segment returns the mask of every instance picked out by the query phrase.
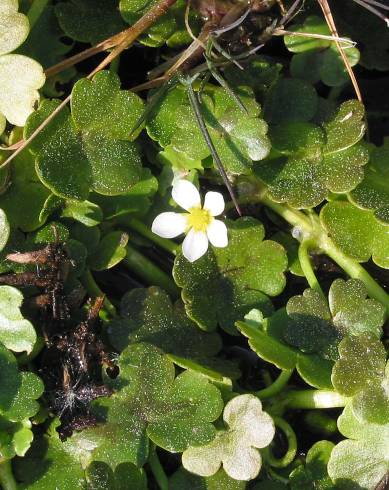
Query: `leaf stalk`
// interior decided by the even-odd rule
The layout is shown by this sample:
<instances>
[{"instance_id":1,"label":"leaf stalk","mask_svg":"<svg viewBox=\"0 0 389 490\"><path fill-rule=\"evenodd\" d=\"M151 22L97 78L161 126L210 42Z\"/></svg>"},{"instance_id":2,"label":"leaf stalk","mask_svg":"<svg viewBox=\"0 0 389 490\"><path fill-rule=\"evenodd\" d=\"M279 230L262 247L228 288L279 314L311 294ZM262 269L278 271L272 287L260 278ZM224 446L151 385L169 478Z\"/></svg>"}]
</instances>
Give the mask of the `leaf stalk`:
<instances>
[{"instance_id":1,"label":"leaf stalk","mask_svg":"<svg viewBox=\"0 0 389 490\"><path fill-rule=\"evenodd\" d=\"M17 490L18 487L13 475L11 466L11 462L10 460L0 461L0 483L3 490Z\"/></svg>"}]
</instances>

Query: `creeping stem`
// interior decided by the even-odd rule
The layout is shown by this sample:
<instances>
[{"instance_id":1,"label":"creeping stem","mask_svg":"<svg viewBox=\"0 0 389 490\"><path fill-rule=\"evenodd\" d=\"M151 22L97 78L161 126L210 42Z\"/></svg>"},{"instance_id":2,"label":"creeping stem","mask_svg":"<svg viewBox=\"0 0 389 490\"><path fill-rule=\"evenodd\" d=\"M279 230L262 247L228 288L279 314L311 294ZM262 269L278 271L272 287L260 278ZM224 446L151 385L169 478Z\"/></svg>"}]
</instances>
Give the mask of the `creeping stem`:
<instances>
[{"instance_id":1,"label":"creeping stem","mask_svg":"<svg viewBox=\"0 0 389 490\"><path fill-rule=\"evenodd\" d=\"M309 255L309 250L314 247L314 243L310 240L303 240L299 246L298 255L301 267L310 287L319 293L324 297L325 297L320 285L313 270L311 262Z\"/></svg>"},{"instance_id":2,"label":"creeping stem","mask_svg":"<svg viewBox=\"0 0 389 490\"><path fill-rule=\"evenodd\" d=\"M130 245L126 245L127 254L123 261L124 265L147 283L150 285L155 285L164 289L176 300L179 296L179 290L170 276L163 271L150 260L143 255Z\"/></svg>"},{"instance_id":3,"label":"creeping stem","mask_svg":"<svg viewBox=\"0 0 389 490\"><path fill-rule=\"evenodd\" d=\"M343 396L336 391L326 390L313 390L310 389L306 390L292 390L281 396L283 402L288 409L318 409L341 408L345 406L349 400L349 398Z\"/></svg>"},{"instance_id":4,"label":"creeping stem","mask_svg":"<svg viewBox=\"0 0 389 490\"><path fill-rule=\"evenodd\" d=\"M274 423L276 427L282 430L285 435L287 439L288 444L288 448L285 454L280 458L275 458L271 451L269 447L264 449L264 456L267 463L271 466L278 468L284 468L290 464L294 459L296 455L297 449L297 440L296 435L289 423L288 423L282 418L278 416L272 416Z\"/></svg>"},{"instance_id":5,"label":"creeping stem","mask_svg":"<svg viewBox=\"0 0 389 490\"><path fill-rule=\"evenodd\" d=\"M157 482L160 489L163 490L168 490L169 486L168 479L162 466L159 460L156 450L156 446L153 444L150 450L148 461L150 468Z\"/></svg>"},{"instance_id":6,"label":"creeping stem","mask_svg":"<svg viewBox=\"0 0 389 490\"><path fill-rule=\"evenodd\" d=\"M105 295L105 293L100 289L93 276L90 270L86 268L86 270L83 274L80 279L82 284L88 293L92 298L96 298L104 295L104 302L103 307L109 315L113 317L117 314L115 306L113 305Z\"/></svg>"},{"instance_id":7,"label":"creeping stem","mask_svg":"<svg viewBox=\"0 0 389 490\"><path fill-rule=\"evenodd\" d=\"M4 490L17 490L17 484L14 478L12 471L11 464L10 460L1 461L1 458L0 460L0 480L1 488Z\"/></svg>"},{"instance_id":8,"label":"creeping stem","mask_svg":"<svg viewBox=\"0 0 389 490\"><path fill-rule=\"evenodd\" d=\"M173 255L176 255L179 245L168 239L162 238L157 235L151 231L149 227L139 220L135 218L128 220L127 223L128 227L135 231L161 248Z\"/></svg>"},{"instance_id":9,"label":"creeping stem","mask_svg":"<svg viewBox=\"0 0 389 490\"><path fill-rule=\"evenodd\" d=\"M309 244L320 250L336 262L350 277L361 280L365 285L370 297L380 301L385 307L389 316L389 296L385 291L358 262L344 254L334 243L320 224L319 218L315 215L308 216L301 212L286 205L277 203L265 196L260 198L260 201L283 218L294 227L298 228L302 236L310 240Z\"/></svg>"},{"instance_id":10,"label":"creeping stem","mask_svg":"<svg viewBox=\"0 0 389 490\"><path fill-rule=\"evenodd\" d=\"M30 29L32 29L39 18L43 12L45 8L49 2L49 0L34 0L27 14L30 26Z\"/></svg>"},{"instance_id":11,"label":"creeping stem","mask_svg":"<svg viewBox=\"0 0 389 490\"><path fill-rule=\"evenodd\" d=\"M281 372L277 379L269 386L255 393L257 397L258 396L261 400L270 398L281 392L289 380L293 372L293 369L290 370L286 369L281 371Z\"/></svg>"}]
</instances>

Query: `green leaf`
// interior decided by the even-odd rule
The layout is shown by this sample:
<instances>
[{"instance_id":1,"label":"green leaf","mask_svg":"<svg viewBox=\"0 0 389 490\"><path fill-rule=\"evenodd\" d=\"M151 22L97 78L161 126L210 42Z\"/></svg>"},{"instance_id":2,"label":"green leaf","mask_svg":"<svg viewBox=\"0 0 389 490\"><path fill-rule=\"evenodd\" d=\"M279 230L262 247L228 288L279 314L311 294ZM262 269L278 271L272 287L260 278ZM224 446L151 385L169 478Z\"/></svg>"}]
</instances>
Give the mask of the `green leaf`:
<instances>
[{"instance_id":1,"label":"green leaf","mask_svg":"<svg viewBox=\"0 0 389 490\"><path fill-rule=\"evenodd\" d=\"M332 283L329 291L328 304L322 295L313 289L306 289L302 296L294 296L288 301L286 309L288 314L288 319L285 330L285 338L287 342L299 348L304 352L321 354L324 358L333 359L337 358L336 346L342 337L346 335L358 335L362 333L370 333L379 339L382 334L382 326L385 320L385 309L382 304L373 299L366 299L367 291L362 281L355 279L344 280L338 279Z\"/></svg>"},{"instance_id":2,"label":"green leaf","mask_svg":"<svg viewBox=\"0 0 389 490\"><path fill-rule=\"evenodd\" d=\"M184 22L184 18L185 4L183 0L178 0L175 4L171 6L165 14L160 18L156 20L153 24L140 39L143 44L154 47L159 46L165 43L173 47L189 43L192 39L187 32ZM120 0L120 12L123 18L128 24L132 25L144 15L150 8L156 4L156 0ZM191 12L189 19L190 25L193 26L193 21L197 21L195 13Z\"/></svg>"},{"instance_id":3,"label":"green leaf","mask_svg":"<svg viewBox=\"0 0 389 490\"><path fill-rule=\"evenodd\" d=\"M290 475L290 480L291 490L309 490L313 489L322 490L336 490L328 475L327 466L334 444L329 441L323 440L314 444L309 450L307 454L305 464L297 467Z\"/></svg>"},{"instance_id":4,"label":"green leaf","mask_svg":"<svg viewBox=\"0 0 389 490\"><path fill-rule=\"evenodd\" d=\"M85 430L77 436L82 446L90 448L93 460L105 462L113 469L121 463L130 462L140 466L144 464L148 455L148 438L161 447L172 452L181 452L190 445L199 445L207 443L214 437L215 431L211 422L219 417L223 405L219 391L203 377L190 372L184 372L174 379L174 364L156 348L147 344L133 344L126 348L119 357L120 374L118 378L106 381L117 391L109 398L100 398L93 403L92 410L100 422L99 426Z\"/></svg>"},{"instance_id":5,"label":"green leaf","mask_svg":"<svg viewBox=\"0 0 389 490\"><path fill-rule=\"evenodd\" d=\"M157 287L151 287L147 289L139 288L133 289L124 295L121 301L120 318L112 320L107 326L110 342L119 352L130 344L141 342L146 342L160 348L164 352L186 357L208 357L217 353L221 347L220 337L216 334L208 334L198 329L197 325L186 317L182 302L177 302L174 306L165 291Z\"/></svg>"},{"instance_id":6,"label":"green leaf","mask_svg":"<svg viewBox=\"0 0 389 490\"><path fill-rule=\"evenodd\" d=\"M257 310L253 310L245 316L245 321L237 321L236 325L240 332L249 339L249 344L252 350L265 360L274 364L281 369L292 369L296 366L297 360L297 351L270 334L269 329L269 322L272 319L264 319L262 314ZM280 310L272 318L281 314L285 320L285 317Z\"/></svg>"},{"instance_id":7,"label":"green leaf","mask_svg":"<svg viewBox=\"0 0 389 490\"><path fill-rule=\"evenodd\" d=\"M20 310L23 300L23 294L15 288L10 286L0 286L0 341L8 348L16 352L20 352L25 351L30 354L36 340L36 333L33 326L28 320L24 318Z\"/></svg>"},{"instance_id":8,"label":"green leaf","mask_svg":"<svg viewBox=\"0 0 389 490\"><path fill-rule=\"evenodd\" d=\"M267 134L267 125L260 117L260 108L252 96L251 90L247 88L240 88L238 92L242 102L246 107L248 114L238 108L235 101L224 89L207 85L201 97L202 103L201 108L202 114L215 147L224 165L229 172L235 174L249 173L252 163L263 159L269 154L270 144ZM206 158L210 155L210 151L199 128L192 110L190 106L185 87L179 86L168 92L158 105L153 119L149 121L147 127L149 135L164 147L171 145L176 150L184 153L189 158L196 160L201 160Z\"/></svg>"},{"instance_id":9,"label":"green leaf","mask_svg":"<svg viewBox=\"0 0 389 490\"><path fill-rule=\"evenodd\" d=\"M126 26L122 19L118 10L119 0L73 0L57 3L55 7L55 11L60 25L66 35L75 40L94 45L112 36L120 31L124 30Z\"/></svg>"},{"instance_id":10,"label":"green leaf","mask_svg":"<svg viewBox=\"0 0 389 490\"><path fill-rule=\"evenodd\" d=\"M264 108L266 121L272 124L278 124L282 122L306 122L311 120L314 116L317 110L318 104L318 97L315 90L310 84L298 79L279 79L270 89L267 95Z\"/></svg>"},{"instance_id":11,"label":"green leaf","mask_svg":"<svg viewBox=\"0 0 389 490\"><path fill-rule=\"evenodd\" d=\"M389 224L389 138L385 138L384 143L381 147L375 148L371 151L370 157L370 161L365 171L365 176L363 180L350 194L350 199L359 207L366 209L371 209L375 211L375 217L386 224Z\"/></svg>"},{"instance_id":12,"label":"green leaf","mask_svg":"<svg viewBox=\"0 0 389 490\"><path fill-rule=\"evenodd\" d=\"M190 473L181 467L169 478L169 489L174 490L245 490L246 486L246 483L242 481L238 481L231 478L221 469L216 473L209 477L203 477Z\"/></svg>"},{"instance_id":13,"label":"green leaf","mask_svg":"<svg viewBox=\"0 0 389 490\"><path fill-rule=\"evenodd\" d=\"M183 452L182 459L184 468L191 472L201 476L213 476L222 465L225 472L232 478L245 481L254 479L259 473L261 466L261 454L256 450L268 446L274 437L275 431L273 420L267 413L262 411L262 405L259 399L248 393L234 398L226 404L223 414L223 419L227 427L225 430L218 431L214 440L207 445L200 447L191 447Z\"/></svg>"},{"instance_id":14,"label":"green leaf","mask_svg":"<svg viewBox=\"0 0 389 490\"><path fill-rule=\"evenodd\" d=\"M287 257L283 247L279 244L270 240L263 241L265 234L263 225L258 221L252 218L240 218L234 222L228 220L229 244L227 248L212 248L200 259L194 263L188 262L180 252L176 257L173 270L173 276L178 286L182 288L182 296L188 316L198 324L200 328L209 331L215 330L218 324L229 331L234 332L233 326L236 321L253 308L257 308L267 313L271 312L271 303L266 295L276 296L281 293L285 285L284 271L287 267Z\"/></svg>"},{"instance_id":15,"label":"green leaf","mask_svg":"<svg viewBox=\"0 0 389 490\"><path fill-rule=\"evenodd\" d=\"M379 266L386 269L389 268L389 239L388 226L376 221L373 211L367 211L359 209L347 202L335 202L327 203L322 209L320 215L321 222L324 227L335 243L345 254L359 262L366 262L372 257L373 261Z\"/></svg>"},{"instance_id":16,"label":"green leaf","mask_svg":"<svg viewBox=\"0 0 389 490\"><path fill-rule=\"evenodd\" d=\"M3 459L11 459L16 455L23 456L30 446L33 436L29 419L37 413L40 404L35 401L43 394L44 386L40 379L34 374L30 372L20 372L15 357L0 343L0 383L2 387L0 397L0 453Z\"/></svg>"},{"instance_id":17,"label":"green leaf","mask_svg":"<svg viewBox=\"0 0 389 490\"><path fill-rule=\"evenodd\" d=\"M353 414L350 405L348 405L338 420L338 427L340 432L349 439L342 441L336 445L331 454L328 466L328 471L338 490L373 490L383 477L389 470L389 463L388 459L389 449L389 424L382 425L363 423L356 418Z\"/></svg>"},{"instance_id":18,"label":"green leaf","mask_svg":"<svg viewBox=\"0 0 389 490\"><path fill-rule=\"evenodd\" d=\"M86 473L86 477L88 484L88 489L93 490L147 490L147 479L144 471L129 463L125 463L118 465L114 471L107 465L105 463L93 461L87 469Z\"/></svg>"},{"instance_id":19,"label":"green leaf","mask_svg":"<svg viewBox=\"0 0 389 490\"><path fill-rule=\"evenodd\" d=\"M114 220L118 223L127 224L128 215L133 215L142 216L146 214L151 205L151 200L158 188L158 181L152 174L149 169L143 169L140 182L134 185L129 192L116 196L105 196L97 194L92 194L92 200L99 205L103 212L105 220Z\"/></svg>"},{"instance_id":20,"label":"green leaf","mask_svg":"<svg viewBox=\"0 0 389 490\"><path fill-rule=\"evenodd\" d=\"M348 192L354 189L363 179L363 167L367 162L369 157L368 150L362 143L358 143L365 131L364 114L363 106L358 101L347 101L341 105L330 121L324 124L322 128L307 122L284 122L271 129L272 145L277 152L273 154L272 158L255 167L255 173L269 188L271 198L278 202L287 202L294 207L303 208L316 206L328 196L329 192L340 193Z\"/></svg>"},{"instance_id":21,"label":"green leaf","mask_svg":"<svg viewBox=\"0 0 389 490\"><path fill-rule=\"evenodd\" d=\"M34 157L28 152L23 152L15 158L11 167L11 173L10 178L11 184L5 193L0 196L0 205L5 211L14 228L19 227L23 232L33 231L43 225L47 218L47 215L41 216L42 211L49 196L50 192L40 181L35 171ZM14 133L13 138L20 137L19 133Z\"/></svg>"},{"instance_id":22,"label":"green leaf","mask_svg":"<svg viewBox=\"0 0 389 490\"><path fill-rule=\"evenodd\" d=\"M301 268L300 262L298 256L298 252L299 242L291 236L291 234L282 231L278 231L272 236L272 240L273 240L281 244L285 249L287 253L289 266L288 267L289 271L294 275L303 277L304 274Z\"/></svg>"},{"instance_id":23,"label":"green leaf","mask_svg":"<svg viewBox=\"0 0 389 490\"><path fill-rule=\"evenodd\" d=\"M0 383L2 387L0 394L0 412L9 409L13 400L16 396L21 384L21 379L16 360L12 353L1 344L0 345Z\"/></svg>"},{"instance_id":24,"label":"green leaf","mask_svg":"<svg viewBox=\"0 0 389 490\"><path fill-rule=\"evenodd\" d=\"M250 56L245 63L244 71L242 70L232 63L228 64L224 69L224 75L230 84L236 87L243 86L247 86L252 88L259 100L262 100L263 96L267 92L271 85L275 83L279 78L282 67L281 63L276 63L273 59L263 56Z\"/></svg>"},{"instance_id":25,"label":"green leaf","mask_svg":"<svg viewBox=\"0 0 389 490\"><path fill-rule=\"evenodd\" d=\"M370 70L386 71L389 67L389 56L388 52L389 46L389 35L386 23L383 20L368 12L358 4L353 3L336 2L331 8L338 27L338 31L354 40L361 52L361 65Z\"/></svg>"},{"instance_id":26,"label":"green leaf","mask_svg":"<svg viewBox=\"0 0 389 490\"><path fill-rule=\"evenodd\" d=\"M335 43L330 40L320 39L312 37L308 37L289 35L284 37L285 44L289 51L296 53L293 57L290 65L292 77L306 80L311 83L315 83L322 81L327 85L333 87L341 86L348 82L349 77L342 58ZM324 19L316 16L310 16L305 19L303 24L291 26L291 30L294 32L322 35L330 37L331 32ZM344 43L341 44L345 47L344 51L348 59L351 66L355 66L359 60L359 50Z\"/></svg>"},{"instance_id":27,"label":"green leaf","mask_svg":"<svg viewBox=\"0 0 389 490\"><path fill-rule=\"evenodd\" d=\"M5 213L1 208L0 211L0 251L3 250L6 245L9 238L10 232L10 228L9 223L7 217Z\"/></svg>"},{"instance_id":28,"label":"green leaf","mask_svg":"<svg viewBox=\"0 0 389 490\"><path fill-rule=\"evenodd\" d=\"M331 375L333 363L327 360L315 355L304 354L293 348L286 343L284 339L284 330L285 326L288 321L288 317L285 309L280 309L269 318L264 319L262 314L257 310L253 310L246 315L244 322L238 321L236 325L240 332L248 338L250 347L259 356L266 361L275 364L279 369L290 370L296 368L301 377L309 384L317 388L326 389L333 389L331 381Z\"/></svg>"},{"instance_id":29,"label":"green leaf","mask_svg":"<svg viewBox=\"0 0 389 490\"><path fill-rule=\"evenodd\" d=\"M355 414L359 419L378 424L389 424L389 395L388 391L389 381L389 364L386 366L386 353L383 345L375 336L365 334L355 337L349 337L342 340L338 347L340 358L335 364L332 376L333 385L339 393L352 397L352 407Z\"/></svg>"},{"instance_id":30,"label":"green leaf","mask_svg":"<svg viewBox=\"0 0 389 490\"><path fill-rule=\"evenodd\" d=\"M99 245L101 234L99 227L95 226L91 227L85 225L77 221L71 228L71 237L81 243L87 248L88 256L94 253Z\"/></svg>"},{"instance_id":31,"label":"green leaf","mask_svg":"<svg viewBox=\"0 0 389 490\"><path fill-rule=\"evenodd\" d=\"M78 221L88 227L93 227L99 224L103 220L103 216L102 211L99 206L89 201L84 201L80 202L76 201L67 201L61 215L63 217L73 218L74 220Z\"/></svg>"},{"instance_id":32,"label":"green leaf","mask_svg":"<svg viewBox=\"0 0 389 490\"><path fill-rule=\"evenodd\" d=\"M55 429L59 422L55 420L51 425L49 432L45 435L36 437L30 449L27 453L24 458L17 458L14 467L14 471L21 488L32 490L46 490L50 488L64 489L69 488L83 490L86 488L85 476L85 469L89 460L85 455L86 449L79 444L72 438L68 438L64 443L60 440L58 434Z\"/></svg>"},{"instance_id":33,"label":"green leaf","mask_svg":"<svg viewBox=\"0 0 389 490\"><path fill-rule=\"evenodd\" d=\"M114 195L126 193L141 179L142 169L139 151L136 144L128 140L128 136L135 122L142 112L142 102L140 98L128 91L120 91L120 81L116 74L106 71L97 74L92 81L83 78L77 82L72 91L72 116L65 109L49 124L31 144L31 149L36 156L37 173L44 184L60 197L76 200L86 200L90 190L106 195ZM30 136L43 120L57 107L58 103L45 101L37 112L30 117L25 128L25 137Z\"/></svg>"},{"instance_id":34,"label":"green leaf","mask_svg":"<svg viewBox=\"0 0 389 490\"><path fill-rule=\"evenodd\" d=\"M120 231L114 231L105 235L97 247L93 254L88 257L88 263L92 270L104 270L116 266L126 255L126 246L129 238L127 233Z\"/></svg>"}]
</instances>

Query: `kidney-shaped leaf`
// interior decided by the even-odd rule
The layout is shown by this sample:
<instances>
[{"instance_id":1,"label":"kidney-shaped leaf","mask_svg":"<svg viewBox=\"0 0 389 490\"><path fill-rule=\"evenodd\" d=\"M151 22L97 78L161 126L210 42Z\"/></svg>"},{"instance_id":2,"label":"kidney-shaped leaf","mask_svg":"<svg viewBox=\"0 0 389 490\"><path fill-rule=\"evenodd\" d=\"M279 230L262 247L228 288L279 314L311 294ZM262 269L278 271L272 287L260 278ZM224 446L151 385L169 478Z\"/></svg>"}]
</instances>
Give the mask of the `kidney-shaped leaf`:
<instances>
[{"instance_id":1,"label":"kidney-shaped leaf","mask_svg":"<svg viewBox=\"0 0 389 490\"><path fill-rule=\"evenodd\" d=\"M20 352L25 351L30 354L36 340L36 333L33 326L28 320L24 318L20 310L21 305L23 301L23 294L15 288L10 286L0 286L0 341L8 348L16 352Z\"/></svg>"},{"instance_id":2,"label":"kidney-shaped leaf","mask_svg":"<svg viewBox=\"0 0 389 490\"><path fill-rule=\"evenodd\" d=\"M248 174L253 162L264 159L270 151L270 142L267 135L267 124L260 117L260 108L253 98L251 90L247 88L241 88L239 95L248 113L242 111L236 104L235 100L222 88L213 88L205 91L201 98L203 102L201 108L203 116L213 143L224 165L229 172L235 174ZM190 158L196 160L202 160L210 155L210 151L199 128L192 110L184 87L179 86L168 93L158 107L158 111L148 125L148 131L151 137L158 140L163 147L171 143L172 147L178 151L185 153Z\"/></svg>"},{"instance_id":3,"label":"kidney-shaped leaf","mask_svg":"<svg viewBox=\"0 0 389 490\"><path fill-rule=\"evenodd\" d=\"M386 353L383 344L374 336L365 334L358 336L346 337L338 346L340 358L335 364L332 376L332 382L337 391L347 396L353 396L352 407L356 416L362 420L366 420L370 423L389 424L389 362L386 366Z\"/></svg>"},{"instance_id":4,"label":"kidney-shaped leaf","mask_svg":"<svg viewBox=\"0 0 389 490\"><path fill-rule=\"evenodd\" d=\"M31 145L31 149L36 155L36 166L38 174L44 184L61 197L79 200L85 200L92 189L100 194L115 195L127 192L141 179L142 171L140 154L136 144L129 140L129 135L135 122L142 112L142 102L140 98L128 91L120 91L120 81L116 74L106 71L97 74L92 81L82 79L77 82L72 93L72 116L65 109L40 134ZM43 120L57 107L58 103L45 101L37 112L30 117L25 128L25 137L30 136Z\"/></svg>"},{"instance_id":5,"label":"kidney-shaped leaf","mask_svg":"<svg viewBox=\"0 0 389 490\"><path fill-rule=\"evenodd\" d=\"M24 126L27 118L33 110L33 106L39 97L38 90L45 83L45 77L41 65L32 59L18 54L9 54L21 45L27 37L29 30L29 23L27 18L24 14L18 13L18 0L2 0L0 7L0 23L1 27L0 38L0 134L7 119L13 125Z\"/></svg>"},{"instance_id":6,"label":"kidney-shaped leaf","mask_svg":"<svg viewBox=\"0 0 389 490\"><path fill-rule=\"evenodd\" d=\"M367 293L365 286L360 280L352 279L346 281L338 279L332 283L329 293L328 304L322 295L316 291L311 289L304 290L303 296L294 296L287 303L288 320L285 331L285 338L290 344L300 348L304 352L318 352L326 358L333 359L337 358L336 346L344 335L357 335L364 332L373 334L376 338L380 338L382 331L381 327L385 319L385 309L382 304L373 299L366 299Z\"/></svg>"},{"instance_id":7,"label":"kidney-shaped leaf","mask_svg":"<svg viewBox=\"0 0 389 490\"><path fill-rule=\"evenodd\" d=\"M168 353L186 357L207 357L216 354L221 348L220 338L216 333L209 334L200 330L194 322L187 318L182 303L178 301L174 306L167 293L158 287L151 287L147 289L141 288L133 289L124 295L121 301L120 317L111 321L107 326L110 341L113 346L120 351L131 343L144 342L150 343Z\"/></svg>"},{"instance_id":8,"label":"kidney-shaped leaf","mask_svg":"<svg viewBox=\"0 0 389 490\"><path fill-rule=\"evenodd\" d=\"M350 198L357 206L366 209L371 209L375 211L376 218L383 221L384 223L389 224L389 138L385 138L384 145L380 147L375 148L371 151L370 160L365 172L365 176L363 180L351 193Z\"/></svg>"},{"instance_id":9,"label":"kidney-shaped leaf","mask_svg":"<svg viewBox=\"0 0 389 490\"><path fill-rule=\"evenodd\" d=\"M382 268L389 269L389 226L377 221L374 215L373 211L359 209L350 203L340 201L326 204L322 209L320 215L321 221L324 227L335 243L344 253L360 262L366 262L372 257L373 261Z\"/></svg>"},{"instance_id":10,"label":"kidney-shaped leaf","mask_svg":"<svg viewBox=\"0 0 389 490\"><path fill-rule=\"evenodd\" d=\"M278 202L286 202L295 207L302 208L316 206L328 196L329 192L340 193L348 192L354 189L363 179L363 166L368 162L369 156L367 148L359 142L365 132L364 113L363 107L359 102L351 100L342 104L329 122L321 128L307 121L286 122L281 120L278 125L272 128L270 133L273 147L280 157L268 160L255 167L255 173L264 183L268 185L271 197Z\"/></svg>"},{"instance_id":11,"label":"kidney-shaped leaf","mask_svg":"<svg viewBox=\"0 0 389 490\"><path fill-rule=\"evenodd\" d=\"M236 320L240 319L253 308L258 308L268 314L271 310L271 303L266 295L275 296L281 293L285 285L284 272L289 264L284 248L276 242L269 240L263 241L265 233L263 225L258 221L252 218L240 218L234 222L228 220L229 245L225 248L212 248L200 259L194 263L189 263L180 252L176 258L173 270L173 275L177 285L183 288L182 295L188 316L192 319L204 330L214 330L219 323L222 328L231 330Z\"/></svg>"},{"instance_id":12,"label":"kidney-shaped leaf","mask_svg":"<svg viewBox=\"0 0 389 490\"><path fill-rule=\"evenodd\" d=\"M341 416L338 420L338 427L340 432L349 439L342 441L336 445L331 454L328 466L329 475L336 485L336 489L343 490L357 489L360 490L373 490L389 470L389 424L383 425L371 424L359 421L353 414L350 404L348 405Z\"/></svg>"},{"instance_id":13,"label":"kidney-shaped leaf","mask_svg":"<svg viewBox=\"0 0 389 490\"><path fill-rule=\"evenodd\" d=\"M207 445L200 447L191 447L184 451L182 458L184 468L193 473L203 476L210 476L216 473L222 464L227 475L237 480L253 480L258 474L261 467L261 456L257 449L267 447L274 437L275 431L273 420L267 413L263 412L260 400L251 394L244 394L234 398L226 404L223 415L223 419L227 427L226 430L218 431L215 439Z\"/></svg>"},{"instance_id":14,"label":"kidney-shaped leaf","mask_svg":"<svg viewBox=\"0 0 389 490\"><path fill-rule=\"evenodd\" d=\"M126 348L119 357L120 376L114 380L106 380L116 391L110 398L102 398L94 402L92 410L100 422L97 427L84 430L79 436L89 448L94 460L104 462L114 468L121 463L131 462L139 466L144 465L148 454L149 438L159 446L169 451L176 452L182 451L190 445L200 445L209 442L215 436L215 430L211 422L218 418L221 412L223 403L218 389L201 376L188 371L181 374L175 379L174 365L160 350L148 344L133 344Z\"/></svg>"}]
</instances>

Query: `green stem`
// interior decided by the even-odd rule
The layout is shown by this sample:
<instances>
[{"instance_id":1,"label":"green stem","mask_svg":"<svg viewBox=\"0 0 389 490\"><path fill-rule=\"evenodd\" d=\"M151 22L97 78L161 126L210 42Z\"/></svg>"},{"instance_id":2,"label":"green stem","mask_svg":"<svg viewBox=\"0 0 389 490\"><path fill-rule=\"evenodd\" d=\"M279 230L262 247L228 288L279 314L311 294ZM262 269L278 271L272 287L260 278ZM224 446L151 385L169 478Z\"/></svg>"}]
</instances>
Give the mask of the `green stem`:
<instances>
[{"instance_id":1,"label":"green stem","mask_svg":"<svg viewBox=\"0 0 389 490\"><path fill-rule=\"evenodd\" d=\"M150 454L148 460L149 465L152 472L161 490L168 490L169 486L168 479L158 457L154 444L150 450Z\"/></svg>"},{"instance_id":2,"label":"green stem","mask_svg":"<svg viewBox=\"0 0 389 490\"><path fill-rule=\"evenodd\" d=\"M43 12L49 2L49 0L34 0L27 14L31 31L34 26Z\"/></svg>"},{"instance_id":3,"label":"green stem","mask_svg":"<svg viewBox=\"0 0 389 490\"><path fill-rule=\"evenodd\" d=\"M285 454L280 458L275 458L271 451L269 447L265 449L263 453L266 461L269 465L278 468L284 468L290 464L294 459L296 455L297 449L297 440L296 435L290 424L286 422L283 418L276 416L272 416L273 420L276 427L282 430L286 436L288 444L288 448Z\"/></svg>"},{"instance_id":4,"label":"green stem","mask_svg":"<svg viewBox=\"0 0 389 490\"><path fill-rule=\"evenodd\" d=\"M360 264L353 259L345 255L335 244L329 237L320 224L319 218L314 214L308 217L303 213L288 206L273 202L265 196L260 199L264 204L282 217L293 226L297 228L304 239L308 239L320 250L335 261L350 277L361 280L365 285L370 297L380 301L386 308L389 316L389 296Z\"/></svg>"},{"instance_id":5,"label":"green stem","mask_svg":"<svg viewBox=\"0 0 389 490\"><path fill-rule=\"evenodd\" d=\"M325 298L325 296L319 283L313 270L309 254L309 249L314 248L312 240L303 240L300 245L298 251L298 255L301 267L310 287L319 293Z\"/></svg>"},{"instance_id":6,"label":"green stem","mask_svg":"<svg viewBox=\"0 0 389 490\"><path fill-rule=\"evenodd\" d=\"M292 409L318 409L337 408L344 407L347 403L349 399L334 391L328 390L297 390L287 392L283 397L286 407Z\"/></svg>"},{"instance_id":7,"label":"green stem","mask_svg":"<svg viewBox=\"0 0 389 490\"><path fill-rule=\"evenodd\" d=\"M8 460L0 462L0 483L3 490L17 490L17 484L12 473L11 462L10 460Z\"/></svg>"},{"instance_id":8,"label":"green stem","mask_svg":"<svg viewBox=\"0 0 389 490\"><path fill-rule=\"evenodd\" d=\"M389 296L386 292L370 275L359 263L347 256L336 247L332 240L327 237L324 237L320 244L320 248L331 258L351 277L361 280L365 285L370 297L380 301L386 308L388 316L389 314Z\"/></svg>"},{"instance_id":9,"label":"green stem","mask_svg":"<svg viewBox=\"0 0 389 490\"><path fill-rule=\"evenodd\" d=\"M277 378L271 385L257 392L256 395L261 399L265 399L270 398L281 392L289 380L293 372L293 369L289 370L286 369L281 371L280 375Z\"/></svg>"},{"instance_id":10,"label":"green stem","mask_svg":"<svg viewBox=\"0 0 389 490\"><path fill-rule=\"evenodd\" d=\"M119 68L120 64L120 55L112 61L110 65L109 70L112 72L118 73Z\"/></svg>"},{"instance_id":11,"label":"green stem","mask_svg":"<svg viewBox=\"0 0 389 490\"><path fill-rule=\"evenodd\" d=\"M160 247L173 255L176 255L179 245L168 239L162 238L152 232L149 227L140 221L134 218L127 221L127 226Z\"/></svg>"},{"instance_id":12,"label":"green stem","mask_svg":"<svg viewBox=\"0 0 389 490\"><path fill-rule=\"evenodd\" d=\"M115 307L109 300L105 295L105 293L100 289L93 276L90 270L86 268L86 270L80 278L81 282L92 299L100 296L104 296L104 308L111 317L117 316L117 312Z\"/></svg>"},{"instance_id":13,"label":"green stem","mask_svg":"<svg viewBox=\"0 0 389 490\"><path fill-rule=\"evenodd\" d=\"M171 277L164 272L152 262L130 245L127 245L127 253L123 263L125 266L150 285L154 285L159 286L166 290L173 298L179 298L179 290Z\"/></svg>"}]
</instances>

